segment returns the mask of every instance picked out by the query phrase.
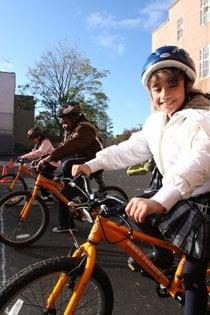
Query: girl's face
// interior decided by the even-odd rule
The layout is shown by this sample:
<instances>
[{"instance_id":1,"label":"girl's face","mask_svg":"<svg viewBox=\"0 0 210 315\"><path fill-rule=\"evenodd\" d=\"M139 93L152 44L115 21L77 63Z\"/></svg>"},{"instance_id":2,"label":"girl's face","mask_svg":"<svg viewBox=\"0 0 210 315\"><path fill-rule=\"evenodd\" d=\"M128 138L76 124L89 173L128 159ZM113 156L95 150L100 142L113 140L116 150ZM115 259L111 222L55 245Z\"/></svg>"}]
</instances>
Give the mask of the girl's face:
<instances>
[{"instance_id":1,"label":"girl's face","mask_svg":"<svg viewBox=\"0 0 210 315\"><path fill-rule=\"evenodd\" d=\"M33 138L32 139L33 144L39 144L39 138L37 137Z\"/></svg>"},{"instance_id":2,"label":"girl's face","mask_svg":"<svg viewBox=\"0 0 210 315\"><path fill-rule=\"evenodd\" d=\"M185 98L185 90L184 77L180 76L176 82L171 81L167 80L166 76L163 72L158 72L157 74L151 77L149 85L150 92L152 99L154 107L159 110L163 112L170 118L174 112L178 111L182 106L184 102Z\"/></svg>"}]
</instances>

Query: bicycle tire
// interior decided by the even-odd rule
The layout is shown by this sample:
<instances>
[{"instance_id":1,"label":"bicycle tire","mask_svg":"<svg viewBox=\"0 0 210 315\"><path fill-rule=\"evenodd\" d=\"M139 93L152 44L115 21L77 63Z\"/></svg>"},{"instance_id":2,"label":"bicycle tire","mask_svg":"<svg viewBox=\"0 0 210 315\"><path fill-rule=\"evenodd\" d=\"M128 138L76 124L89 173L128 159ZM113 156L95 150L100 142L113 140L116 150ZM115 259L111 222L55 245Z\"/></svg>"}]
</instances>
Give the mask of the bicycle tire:
<instances>
[{"instance_id":1,"label":"bicycle tire","mask_svg":"<svg viewBox=\"0 0 210 315\"><path fill-rule=\"evenodd\" d=\"M113 196L119 197L120 198L126 201L128 201L128 196L125 191L124 191L120 188L116 186L106 186L102 188L98 191L101 193L105 193L106 192Z\"/></svg>"},{"instance_id":2,"label":"bicycle tire","mask_svg":"<svg viewBox=\"0 0 210 315\"><path fill-rule=\"evenodd\" d=\"M49 221L49 211L47 206L45 202L37 195L35 199L32 204L31 208L27 217L24 221L19 221L19 214L26 200L30 197L30 193L25 191L21 192L14 192L6 196L0 200L0 239L4 244L15 247L21 247L29 245L33 243L39 239L43 235L47 228ZM22 200L17 204L11 204L10 199L20 198Z\"/></svg>"},{"instance_id":3,"label":"bicycle tire","mask_svg":"<svg viewBox=\"0 0 210 315\"><path fill-rule=\"evenodd\" d=\"M24 179L20 176L18 177L16 182L14 186L11 188L10 186L16 175L15 173L10 173L0 177L0 191L1 197L3 197L9 193L16 191L27 191L27 185ZM11 202L11 204L19 204L17 203L21 201L21 198L19 201L18 199L16 200Z\"/></svg>"},{"instance_id":4,"label":"bicycle tire","mask_svg":"<svg viewBox=\"0 0 210 315\"><path fill-rule=\"evenodd\" d=\"M0 291L0 314L7 314L15 304L17 307L18 301L22 303L22 307L17 314L21 315L50 314L63 315L65 308L70 296L74 291L74 286L75 282L71 279L68 283L61 291L61 296L59 296L59 301L55 300L55 309L46 312L46 305L47 297L51 291L55 282L53 280L56 273L64 272L68 273L77 267L81 261L79 258L58 257L56 258L52 258L32 265L21 271L8 280ZM95 267L90 280L74 312L74 315L79 315L83 314L90 315L108 315L112 314L113 302L113 291L111 283L107 275L99 266L95 265ZM74 273L73 277L75 281L80 277L82 271L79 270Z\"/></svg>"}]
</instances>

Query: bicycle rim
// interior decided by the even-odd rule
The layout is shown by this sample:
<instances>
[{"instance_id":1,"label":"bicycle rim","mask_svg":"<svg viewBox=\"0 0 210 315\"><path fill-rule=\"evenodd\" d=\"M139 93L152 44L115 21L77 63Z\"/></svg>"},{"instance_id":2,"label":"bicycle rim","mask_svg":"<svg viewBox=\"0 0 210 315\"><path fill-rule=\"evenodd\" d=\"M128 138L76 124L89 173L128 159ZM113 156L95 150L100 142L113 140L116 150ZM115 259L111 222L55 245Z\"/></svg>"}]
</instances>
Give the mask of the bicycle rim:
<instances>
[{"instance_id":1,"label":"bicycle rim","mask_svg":"<svg viewBox=\"0 0 210 315\"><path fill-rule=\"evenodd\" d=\"M16 176L16 174L9 174L0 177L0 196L1 198L12 192L21 191L25 191L27 190L27 186L23 178L22 177L18 177L13 187L13 182ZM11 200L11 204L17 204L17 203L22 200L19 198L15 198L17 199Z\"/></svg>"},{"instance_id":2,"label":"bicycle rim","mask_svg":"<svg viewBox=\"0 0 210 315\"><path fill-rule=\"evenodd\" d=\"M107 186L103 187L100 191L102 193L106 193L112 196L114 196L122 199L126 201L128 201L128 195L120 188L116 186Z\"/></svg>"},{"instance_id":3,"label":"bicycle rim","mask_svg":"<svg viewBox=\"0 0 210 315\"><path fill-rule=\"evenodd\" d=\"M31 266L27 268L9 280L0 292L0 310L2 315L6 315L7 314L16 307L19 311L18 315L25 315L50 314L63 315L67 304L73 292L74 284L79 278L79 273L76 277L74 273L74 281L70 277L68 283L63 288L54 304L54 308L50 310L46 311L46 301L61 272L68 273L78 266L80 260L72 258L66 258L53 258ZM74 312L74 315L107 315L112 313L113 298L112 291L108 278L101 268L96 266L92 276L86 287L85 291L82 296Z\"/></svg>"},{"instance_id":4,"label":"bicycle rim","mask_svg":"<svg viewBox=\"0 0 210 315\"><path fill-rule=\"evenodd\" d=\"M8 245L12 246L17 247L25 246L33 243L41 237L45 231L47 227L49 220L49 214L48 209L45 203L37 196L33 202L30 209L29 213L24 221L20 221L19 216L22 209L27 199L29 194L26 192L15 192L8 195L0 201L0 237L1 241ZM22 200L17 204L13 204L12 201L18 198Z\"/></svg>"}]
</instances>

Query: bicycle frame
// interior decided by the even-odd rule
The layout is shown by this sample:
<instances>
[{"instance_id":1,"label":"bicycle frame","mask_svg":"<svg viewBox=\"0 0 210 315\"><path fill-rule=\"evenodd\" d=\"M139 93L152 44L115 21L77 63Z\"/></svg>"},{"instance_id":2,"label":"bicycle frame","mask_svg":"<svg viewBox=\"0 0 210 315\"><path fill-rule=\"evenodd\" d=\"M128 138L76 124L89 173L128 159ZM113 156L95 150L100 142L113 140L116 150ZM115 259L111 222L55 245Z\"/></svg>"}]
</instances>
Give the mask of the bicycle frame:
<instances>
[{"instance_id":1,"label":"bicycle frame","mask_svg":"<svg viewBox=\"0 0 210 315\"><path fill-rule=\"evenodd\" d=\"M103 239L107 240L110 244L117 245L124 252L131 256L160 284L167 288L168 292L172 297L176 297L178 293L182 293L184 290L181 286L183 269L186 257L176 246L167 242L145 234L140 231L134 230L132 234L129 233L127 228L122 225L118 225L110 220L99 215L97 215L86 242L80 245L76 250L72 256L80 258L85 257L86 259L84 269L80 278L75 287L71 298L65 310L64 315L70 315L74 310L81 297L90 278L96 262L96 246ZM174 278L170 281L161 270L157 268L141 249L132 242L135 240L140 240L153 245L157 245L170 250L177 254L180 254L180 261L176 270ZM59 295L64 285L69 279L70 276L62 274L58 280L53 290L50 294L47 301L47 309L53 308L54 302Z\"/></svg>"},{"instance_id":2,"label":"bicycle frame","mask_svg":"<svg viewBox=\"0 0 210 315\"><path fill-rule=\"evenodd\" d=\"M25 203L20 213L19 219L23 222L26 218L30 210L32 204L35 198L39 192L40 188L43 187L47 189L52 193L60 200L67 205L69 202L69 200L60 192L63 187L63 183L59 183L53 180L50 180L39 174L36 179L36 181L34 187L34 188L30 197Z\"/></svg>"},{"instance_id":3,"label":"bicycle frame","mask_svg":"<svg viewBox=\"0 0 210 315\"><path fill-rule=\"evenodd\" d=\"M17 180L20 176L20 175L25 173L26 174L35 179L36 177L36 176L31 168L26 165L25 165L21 163L18 168L17 171L15 178L14 178L9 187L10 189L14 189L13 188L15 185Z\"/></svg>"}]
</instances>

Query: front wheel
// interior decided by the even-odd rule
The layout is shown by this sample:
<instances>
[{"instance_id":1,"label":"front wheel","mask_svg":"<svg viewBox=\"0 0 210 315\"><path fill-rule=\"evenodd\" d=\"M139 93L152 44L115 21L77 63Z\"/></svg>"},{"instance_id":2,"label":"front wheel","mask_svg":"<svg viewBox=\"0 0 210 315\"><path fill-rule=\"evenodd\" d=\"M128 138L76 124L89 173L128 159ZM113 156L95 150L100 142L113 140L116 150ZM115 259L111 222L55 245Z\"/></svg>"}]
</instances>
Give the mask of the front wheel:
<instances>
[{"instance_id":1,"label":"front wheel","mask_svg":"<svg viewBox=\"0 0 210 315\"><path fill-rule=\"evenodd\" d=\"M19 191L27 191L27 186L25 180L21 177L16 178L16 174L15 173L11 173L11 174L4 175L0 177L0 196L1 198L5 196L9 193ZM18 199L11 200L11 204L15 205L16 204L22 200L20 198L16 198Z\"/></svg>"},{"instance_id":2,"label":"front wheel","mask_svg":"<svg viewBox=\"0 0 210 315\"><path fill-rule=\"evenodd\" d=\"M0 291L0 314L4 315L9 314L11 310L16 309L16 314L21 315L50 314L63 315L66 307L74 291L75 286L79 279L82 271L81 268L77 271L75 271L81 260L76 258L61 257L59 258L52 258L35 264L18 273L8 281ZM112 287L107 275L105 273L100 267L96 265L90 279L87 284L84 292L80 299L80 300L73 313L75 315L108 315L112 314L113 302L113 292ZM60 292L54 303L53 309L49 310L46 310L46 302L49 295L55 285L60 273L68 274L72 272L72 277L68 276L67 282L62 289L60 287Z\"/></svg>"},{"instance_id":3,"label":"front wheel","mask_svg":"<svg viewBox=\"0 0 210 315\"><path fill-rule=\"evenodd\" d=\"M10 194L9 194L0 200L0 240L7 245L16 247L20 247L32 244L40 238L44 233L47 228L49 221L49 211L47 205L41 199L39 196L36 196L29 210L28 214L24 220L20 219L20 215L21 211L25 204L29 200L31 196L29 192L15 192ZM17 199L19 200L18 205L11 202Z\"/></svg>"}]
</instances>

